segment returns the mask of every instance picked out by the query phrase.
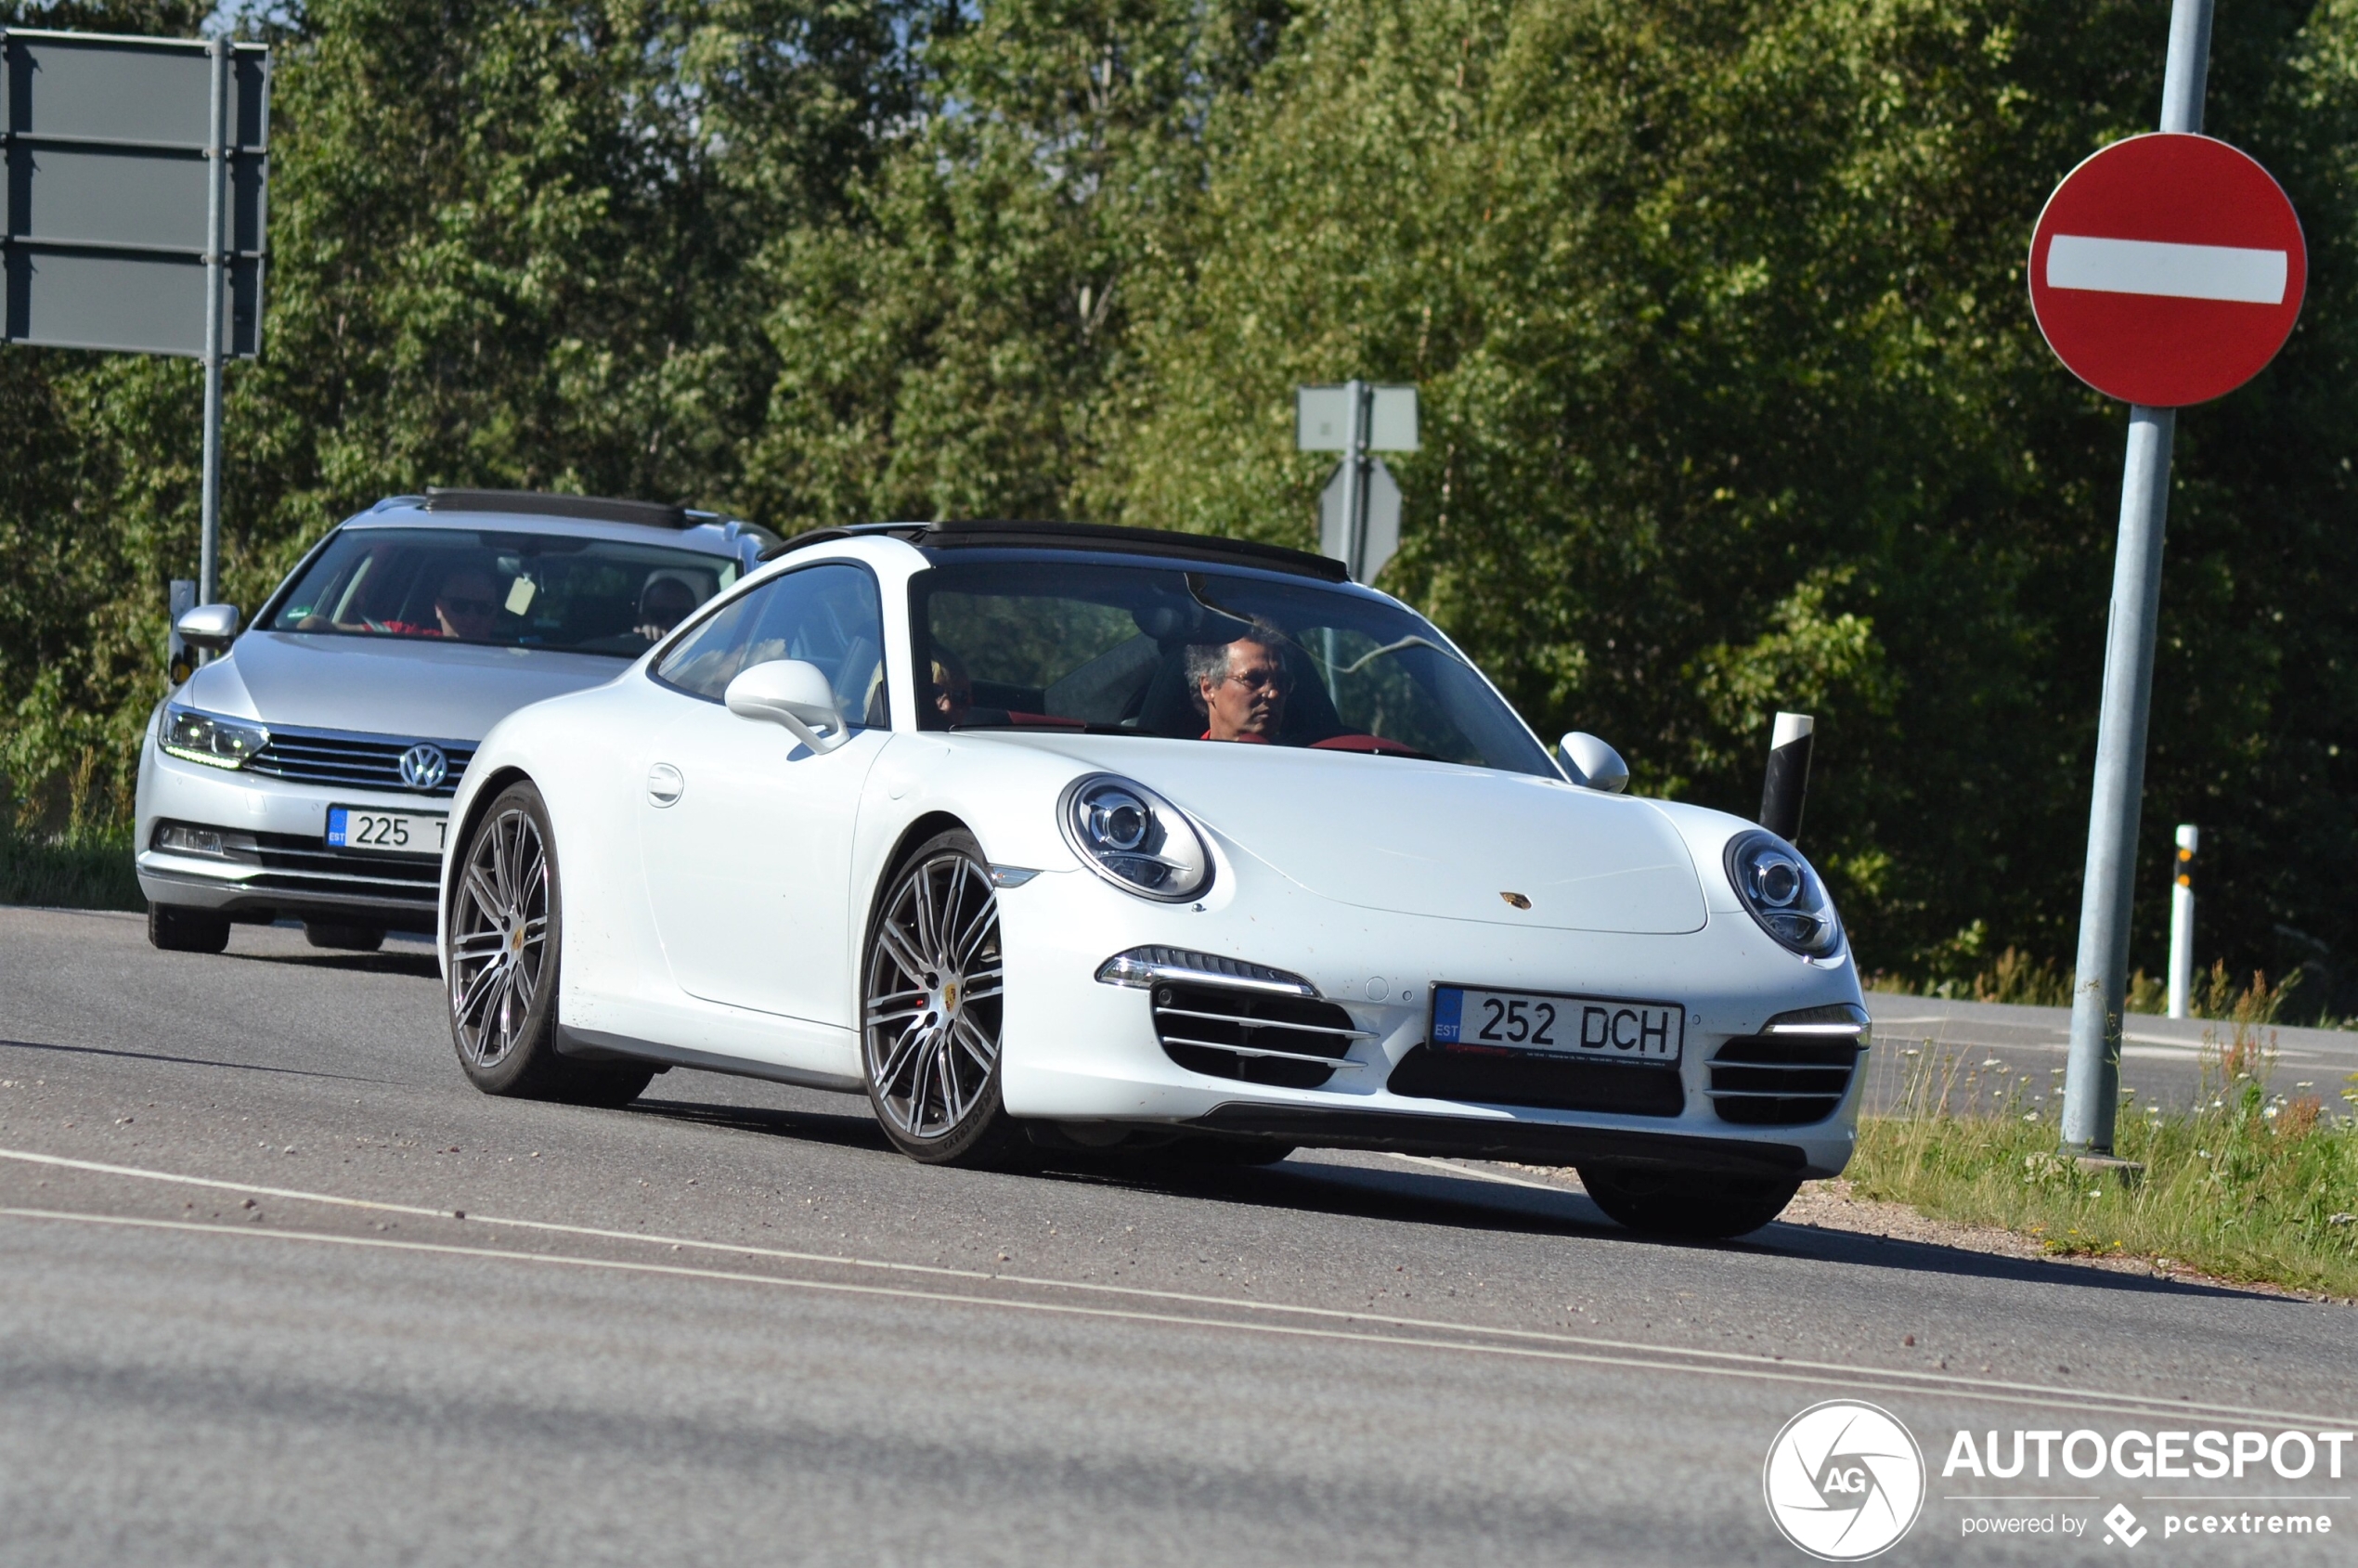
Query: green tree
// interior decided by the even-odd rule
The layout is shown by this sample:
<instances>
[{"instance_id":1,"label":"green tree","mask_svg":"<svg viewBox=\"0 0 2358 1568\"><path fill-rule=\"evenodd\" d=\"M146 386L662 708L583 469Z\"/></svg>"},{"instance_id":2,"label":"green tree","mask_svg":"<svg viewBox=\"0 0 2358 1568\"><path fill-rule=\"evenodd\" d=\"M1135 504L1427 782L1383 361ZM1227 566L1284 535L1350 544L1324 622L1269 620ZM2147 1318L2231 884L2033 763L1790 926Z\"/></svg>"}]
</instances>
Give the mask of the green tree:
<instances>
[{"instance_id":1,"label":"green tree","mask_svg":"<svg viewBox=\"0 0 2358 1568\"><path fill-rule=\"evenodd\" d=\"M1748 812L1774 707L1822 715L1809 842L1843 890L1867 962L1921 971L1976 961L1956 941L1976 917L2015 941L2069 956L2122 434L2121 415L2055 366L2028 317L2020 266L2040 199L2089 150L2153 123L2167 6L2157 3L1551 4L1338 0L1307 8L1272 68L1214 123L1214 179L1142 301L1108 460L1093 490L1132 521L1309 542L1323 463L1290 451L1289 386L1354 373L1422 384L1425 450L1398 463L1411 523L1388 582L1471 644L1535 723L1597 729L1624 745L1643 786ZM2184 421L2147 839L2154 868L2176 812L2211 820L2261 875L2237 879L2222 930L2264 963L2279 921L2347 949L2358 906L2296 868L2345 850L2342 797L2283 770L2346 727L2346 695L2280 706L2275 659L2313 634L2330 672L2347 616L2305 583L2335 575L2347 436L2335 420L2351 241L2349 7L2252 6L2221 21L2211 124L2281 171L2311 223L2315 303L2285 360L2250 389Z\"/></svg>"},{"instance_id":2,"label":"green tree","mask_svg":"<svg viewBox=\"0 0 2358 1568\"><path fill-rule=\"evenodd\" d=\"M1205 177L1200 127L1216 101L1243 91L1278 35L1283 8L1273 0L1010 0L943 17L923 39L921 109L836 222L786 234L764 258L778 292L768 328L780 362L766 428L748 459L748 482L764 515L786 527L894 517L1068 515L1077 504L1075 486L1098 462L1100 406L1129 337L1132 285Z\"/></svg>"},{"instance_id":3,"label":"green tree","mask_svg":"<svg viewBox=\"0 0 2358 1568\"><path fill-rule=\"evenodd\" d=\"M387 493L471 483L734 501L741 448L761 426L774 368L756 258L783 232L826 220L873 157L876 129L909 105L902 12L850 0L619 0L614 4L429 4L420 0L318 0L276 21L271 260L262 356L228 371L224 577L226 594L252 609L306 544L340 517ZM125 795L138 726L160 693L165 582L195 574L200 390L194 365L129 356L14 349L0 352L0 704L10 713L0 766L33 801L94 749L119 801ZM210 9L137 5L16 9L20 23L189 36Z\"/></svg>"}]
</instances>

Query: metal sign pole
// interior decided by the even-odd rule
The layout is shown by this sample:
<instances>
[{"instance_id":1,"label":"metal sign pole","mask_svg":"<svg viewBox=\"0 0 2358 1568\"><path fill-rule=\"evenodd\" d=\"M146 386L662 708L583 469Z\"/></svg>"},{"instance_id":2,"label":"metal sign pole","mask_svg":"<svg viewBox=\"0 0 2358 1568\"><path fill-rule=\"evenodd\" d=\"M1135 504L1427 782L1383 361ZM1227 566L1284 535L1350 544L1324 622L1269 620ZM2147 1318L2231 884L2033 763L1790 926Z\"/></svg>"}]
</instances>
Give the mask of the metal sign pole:
<instances>
[{"instance_id":1,"label":"metal sign pole","mask_svg":"<svg viewBox=\"0 0 2358 1568\"><path fill-rule=\"evenodd\" d=\"M1354 379L1347 383L1350 424L1346 456L1347 473L1344 504L1347 549L1345 559L1354 581L1364 581L1368 488L1368 452L1373 399L1368 384Z\"/></svg>"},{"instance_id":2,"label":"metal sign pole","mask_svg":"<svg viewBox=\"0 0 2358 1568\"><path fill-rule=\"evenodd\" d=\"M2069 1153L2108 1157L2112 1151L2118 1105L2121 1017L2125 997L2129 940L2175 410L2131 406L2106 649L2062 1122L2062 1142ZM2211 27L2212 0L2173 0L2159 130L2199 135Z\"/></svg>"},{"instance_id":3,"label":"metal sign pole","mask_svg":"<svg viewBox=\"0 0 2358 1568\"><path fill-rule=\"evenodd\" d=\"M219 518L223 371L223 317L227 287L225 214L228 154L227 126L229 54L227 42L216 38L209 43L212 90L208 138L207 242L204 262L207 292L202 361L204 381L199 601L209 605L218 601Z\"/></svg>"}]
</instances>

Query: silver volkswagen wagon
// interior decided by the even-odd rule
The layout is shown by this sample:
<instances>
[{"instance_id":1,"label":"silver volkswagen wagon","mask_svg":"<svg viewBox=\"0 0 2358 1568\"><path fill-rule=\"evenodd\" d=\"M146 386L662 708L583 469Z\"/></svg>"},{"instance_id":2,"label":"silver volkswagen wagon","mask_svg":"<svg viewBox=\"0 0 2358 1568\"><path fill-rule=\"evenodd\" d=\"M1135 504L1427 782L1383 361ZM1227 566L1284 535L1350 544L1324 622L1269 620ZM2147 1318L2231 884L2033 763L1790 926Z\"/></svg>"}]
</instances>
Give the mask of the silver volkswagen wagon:
<instances>
[{"instance_id":1,"label":"silver volkswagen wagon","mask_svg":"<svg viewBox=\"0 0 2358 1568\"><path fill-rule=\"evenodd\" d=\"M179 620L183 640L218 654L157 706L145 733L136 794L136 866L157 948L220 952L234 923L300 919L315 946L369 951L391 930L432 931L447 808L480 737L517 706L609 680L707 599L749 571L777 537L745 522L655 503L513 492L434 490L383 500L329 533L270 596L240 636L234 606L199 606Z\"/></svg>"}]
</instances>

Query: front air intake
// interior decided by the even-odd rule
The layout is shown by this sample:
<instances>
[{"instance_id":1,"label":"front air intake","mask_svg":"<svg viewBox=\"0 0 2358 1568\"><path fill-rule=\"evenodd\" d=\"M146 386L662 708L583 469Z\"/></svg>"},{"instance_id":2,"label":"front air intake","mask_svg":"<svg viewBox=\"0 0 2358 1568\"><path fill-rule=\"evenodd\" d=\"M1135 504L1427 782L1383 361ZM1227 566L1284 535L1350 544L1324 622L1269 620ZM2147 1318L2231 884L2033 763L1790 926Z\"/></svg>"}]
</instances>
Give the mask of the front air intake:
<instances>
[{"instance_id":1,"label":"front air intake","mask_svg":"<svg viewBox=\"0 0 2358 1568\"><path fill-rule=\"evenodd\" d=\"M1730 1039L1708 1063L1710 1085L1705 1091L1721 1121L1748 1125L1802 1125L1820 1121L1835 1113L1847 1091L1862 1050L1856 1039L1760 1036Z\"/></svg>"},{"instance_id":2,"label":"front air intake","mask_svg":"<svg viewBox=\"0 0 2358 1568\"><path fill-rule=\"evenodd\" d=\"M1347 1062L1352 1043L1373 1036L1354 1028L1343 1008L1323 1000L1229 987L1164 980L1150 991L1155 1029L1167 1056L1181 1067L1208 1075L1275 1086L1315 1088L1323 1084Z\"/></svg>"}]
</instances>

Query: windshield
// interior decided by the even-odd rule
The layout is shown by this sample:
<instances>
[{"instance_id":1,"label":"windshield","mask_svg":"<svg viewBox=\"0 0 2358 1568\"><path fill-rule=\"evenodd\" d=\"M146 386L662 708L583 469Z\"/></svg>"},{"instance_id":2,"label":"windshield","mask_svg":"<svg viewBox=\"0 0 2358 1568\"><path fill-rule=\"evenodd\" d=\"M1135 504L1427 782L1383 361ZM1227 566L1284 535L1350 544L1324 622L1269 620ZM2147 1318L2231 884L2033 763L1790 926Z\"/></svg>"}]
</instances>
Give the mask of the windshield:
<instances>
[{"instance_id":1,"label":"windshield","mask_svg":"<svg viewBox=\"0 0 2358 1568\"><path fill-rule=\"evenodd\" d=\"M1398 606L1313 583L1166 567L1030 560L946 564L914 578L912 592L924 729L1053 729L1260 744L1431 759L1559 777L1548 756L1503 702L1425 620Z\"/></svg>"},{"instance_id":2,"label":"windshield","mask_svg":"<svg viewBox=\"0 0 2358 1568\"><path fill-rule=\"evenodd\" d=\"M356 528L339 532L295 582L266 630L435 640L636 657L739 575L736 561L704 553L634 543L552 535L447 529Z\"/></svg>"}]
</instances>

